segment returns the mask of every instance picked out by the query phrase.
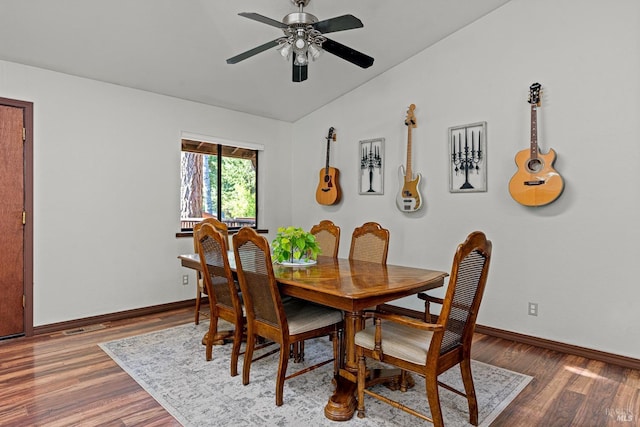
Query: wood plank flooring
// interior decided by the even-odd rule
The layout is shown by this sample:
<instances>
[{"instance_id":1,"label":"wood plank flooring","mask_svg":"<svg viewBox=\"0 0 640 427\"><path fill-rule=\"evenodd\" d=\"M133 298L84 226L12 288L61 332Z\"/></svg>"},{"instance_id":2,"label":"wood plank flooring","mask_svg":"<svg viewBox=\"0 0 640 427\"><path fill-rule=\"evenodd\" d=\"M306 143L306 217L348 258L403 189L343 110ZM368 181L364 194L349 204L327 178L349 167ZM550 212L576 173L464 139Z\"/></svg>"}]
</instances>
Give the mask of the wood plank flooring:
<instances>
[{"instance_id":1,"label":"wood plank flooring","mask_svg":"<svg viewBox=\"0 0 640 427\"><path fill-rule=\"evenodd\" d=\"M32 337L0 341L0 425L23 426L97 426L179 426L170 415L96 345L101 342L144 333L193 321L193 310L179 309L163 313L108 323L101 329L68 335L60 332ZM472 353L474 359L530 375L535 378L515 400L494 422L492 426L530 426L631 427L640 426L640 371L547 350L494 337L476 334Z\"/></svg>"}]
</instances>

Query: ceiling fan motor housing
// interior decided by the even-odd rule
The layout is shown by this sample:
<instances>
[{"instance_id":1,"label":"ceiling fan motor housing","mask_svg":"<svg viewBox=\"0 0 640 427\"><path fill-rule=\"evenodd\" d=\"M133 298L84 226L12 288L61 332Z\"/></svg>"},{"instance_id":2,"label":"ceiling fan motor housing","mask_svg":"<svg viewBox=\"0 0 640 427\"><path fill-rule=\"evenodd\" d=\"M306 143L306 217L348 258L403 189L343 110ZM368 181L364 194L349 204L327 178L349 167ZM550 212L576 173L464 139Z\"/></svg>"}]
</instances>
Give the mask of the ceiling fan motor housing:
<instances>
[{"instance_id":1,"label":"ceiling fan motor housing","mask_svg":"<svg viewBox=\"0 0 640 427\"><path fill-rule=\"evenodd\" d=\"M319 21L314 15L304 12L295 12L289 14L284 17L282 23L288 26L304 26L311 25Z\"/></svg>"}]
</instances>

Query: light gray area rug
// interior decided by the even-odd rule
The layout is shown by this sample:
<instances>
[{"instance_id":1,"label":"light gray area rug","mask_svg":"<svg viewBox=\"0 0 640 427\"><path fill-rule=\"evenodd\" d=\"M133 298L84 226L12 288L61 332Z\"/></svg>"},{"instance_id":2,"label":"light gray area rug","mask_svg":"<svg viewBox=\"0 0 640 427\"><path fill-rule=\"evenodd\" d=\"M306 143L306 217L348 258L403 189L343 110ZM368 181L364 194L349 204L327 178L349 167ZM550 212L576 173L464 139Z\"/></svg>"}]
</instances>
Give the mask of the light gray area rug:
<instances>
[{"instance_id":1,"label":"light gray area rug","mask_svg":"<svg viewBox=\"0 0 640 427\"><path fill-rule=\"evenodd\" d=\"M213 361L205 362L205 348L200 342L208 327L208 320L198 325L188 324L159 331L100 344L101 348L183 425L191 427L212 426L291 426L295 425L314 426L398 426L421 425L423 421L365 395L367 415L363 420L356 416L345 422L333 422L324 417L324 407L333 391L331 364L286 381L284 388L284 406L275 406L275 376L277 368L277 353L252 363L250 383L243 387L241 377L243 356L240 357L239 369L240 375L231 378L229 371L231 345L214 346ZM481 426L488 426L530 381L530 377L473 360L473 372L479 408L479 421ZM441 387L440 394L446 427L469 426L467 400ZM424 382L421 377L414 375L416 386L407 392L391 391L382 386L376 386L377 391L400 400L408 406L428 412ZM318 361L328 359L333 351L329 338L310 340L305 343L305 362L297 364L290 361L288 369L289 374ZM439 377L442 381L462 390L462 383L458 369L454 368ZM257 351L257 355L276 347ZM227 329L223 322L221 329Z\"/></svg>"}]
</instances>

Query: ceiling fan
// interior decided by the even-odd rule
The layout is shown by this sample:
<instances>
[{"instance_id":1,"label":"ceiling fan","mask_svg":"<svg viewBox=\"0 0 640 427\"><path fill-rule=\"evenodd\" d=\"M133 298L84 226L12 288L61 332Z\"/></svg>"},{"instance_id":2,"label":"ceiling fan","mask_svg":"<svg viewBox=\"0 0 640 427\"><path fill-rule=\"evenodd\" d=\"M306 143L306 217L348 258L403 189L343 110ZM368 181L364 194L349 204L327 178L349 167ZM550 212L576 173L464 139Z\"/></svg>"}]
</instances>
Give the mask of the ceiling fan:
<instances>
[{"instance_id":1,"label":"ceiling fan","mask_svg":"<svg viewBox=\"0 0 640 427\"><path fill-rule=\"evenodd\" d=\"M373 64L374 58L346 46L328 38L324 34L363 27L363 23L357 18L352 15L348 14L320 21L314 15L304 12L303 8L308 5L310 0L291 0L294 5L298 7L299 11L288 14L280 22L257 13L243 12L238 15L284 30L284 36L271 41L230 58L225 61L229 64L235 64L264 51L277 46L282 56L288 61L293 55L293 82L301 82L307 79L307 70L309 59L316 60L323 50L363 68L368 68Z\"/></svg>"}]
</instances>

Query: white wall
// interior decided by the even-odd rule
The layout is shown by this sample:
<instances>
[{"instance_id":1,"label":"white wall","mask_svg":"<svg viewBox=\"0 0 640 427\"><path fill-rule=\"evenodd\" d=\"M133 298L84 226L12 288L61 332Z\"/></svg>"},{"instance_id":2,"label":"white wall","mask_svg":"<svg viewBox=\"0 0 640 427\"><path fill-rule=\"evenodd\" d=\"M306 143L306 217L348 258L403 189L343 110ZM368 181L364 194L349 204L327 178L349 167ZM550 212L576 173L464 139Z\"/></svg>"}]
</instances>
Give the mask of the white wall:
<instances>
[{"instance_id":1,"label":"white wall","mask_svg":"<svg viewBox=\"0 0 640 427\"><path fill-rule=\"evenodd\" d=\"M260 225L274 232L277 226L291 224L308 227L326 217L343 227L340 255L347 256L351 230L366 221L378 221L392 231L389 262L448 270L455 247L472 229L484 230L494 242L494 255L488 286L479 319L481 324L636 358L640 357L638 258L640 192L636 188L640 155L636 126L640 112L640 4L636 1L516 0L293 125L190 102L0 61L0 95L34 102L35 194L34 326L193 298L193 285L182 287L177 255L191 250L191 239L175 239L178 223L180 135L182 131L266 145L260 160ZM534 209L521 207L508 196L507 183L515 171L513 156L529 144L528 86L538 80L544 87L539 115L539 141L543 152L552 147L560 154L556 166L565 179L566 191L552 206ZM480 121L488 121L488 193L452 194L448 191L447 127ZM423 173L426 208L413 215L396 210L397 167L405 161L406 131L403 121L410 103L415 103L418 128L414 129L414 170ZM385 195L358 196L358 140L386 137ZM344 199L338 206L318 206L314 197L319 170L324 166L325 136L330 125L336 127L339 137L332 147L332 165L340 168ZM525 314L528 300L539 304L539 317ZM403 304L419 308L416 299L406 299Z\"/></svg>"},{"instance_id":2,"label":"white wall","mask_svg":"<svg viewBox=\"0 0 640 427\"><path fill-rule=\"evenodd\" d=\"M179 230L180 140L182 131L240 141L265 144L265 150L260 156L260 182L259 219L261 227L270 228L290 221L290 191L281 191L288 188L290 170L279 166L291 160L290 144L291 124L176 99L6 62L0 62L0 96L34 102L34 326L195 298L195 286L192 273L179 267L178 254L193 251L192 239L174 237ZM182 286L182 274L190 274L192 282L189 286Z\"/></svg>"},{"instance_id":3,"label":"white wall","mask_svg":"<svg viewBox=\"0 0 640 427\"><path fill-rule=\"evenodd\" d=\"M484 230L494 244L490 278L479 318L480 324L636 358L640 357L639 311L640 235L638 211L640 207L640 144L638 140L638 119L640 115L640 3L635 0L598 1L570 0L515 0L382 75L294 124L293 135L295 166L293 222L306 228L326 217L342 227L341 256L347 256L351 230L366 221L377 221L391 230L389 262L449 270L455 246L472 230ZM538 114L539 142L544 153L550 146L558 152L556 167L567 184L562 197L548 207L524 208L509 196L507 183L516 170L513 158L517 151L528 148L530 121L527 89L536 80L543 85L542 104ZM448 192L447 128L480 121L488 122L488 193L454 194ZM423 173L426 209L412 215L397 211L394 201L398 186L397 167L405 162L406 130L403 121L410 103L415 103L418 126L413 132L413 170ZM358 140L386 137L385 195L379 196L358 196ZM318 206L314 198L318 172L324 165L324 138L329 126L336 126L338 138L332 147L332 165L340 169L343 200L338 206ZM539 303L539 316L527 316L528 301ZM420 308L417 298L404 299L404 305Z\"/></svg>"}]
</instances>

